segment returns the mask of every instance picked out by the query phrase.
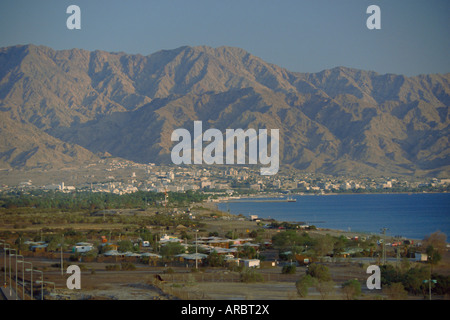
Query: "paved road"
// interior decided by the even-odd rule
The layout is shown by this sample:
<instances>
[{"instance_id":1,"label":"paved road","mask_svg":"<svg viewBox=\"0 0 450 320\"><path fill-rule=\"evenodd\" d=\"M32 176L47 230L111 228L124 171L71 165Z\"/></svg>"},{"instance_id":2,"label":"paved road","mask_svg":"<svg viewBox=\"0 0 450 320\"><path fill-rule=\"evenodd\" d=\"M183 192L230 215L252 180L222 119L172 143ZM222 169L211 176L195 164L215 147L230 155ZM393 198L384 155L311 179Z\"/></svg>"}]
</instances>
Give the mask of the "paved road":
<instances>
[{"instance_id":1,"label":"paved road","mask_svg":"<svg viewBox=\"0 0 450 320\"><path fill-rule=\"evenodd\" d=\"M1 294L3 299L6 300L16 300L16 295L15 290L11 288L11 290L12 294L10 294L10 288L8 287L5 288L6 287L2 287L4 286L0 287ZM20 300L20 298L17 299Z\"/></svg>"}]
</instances>

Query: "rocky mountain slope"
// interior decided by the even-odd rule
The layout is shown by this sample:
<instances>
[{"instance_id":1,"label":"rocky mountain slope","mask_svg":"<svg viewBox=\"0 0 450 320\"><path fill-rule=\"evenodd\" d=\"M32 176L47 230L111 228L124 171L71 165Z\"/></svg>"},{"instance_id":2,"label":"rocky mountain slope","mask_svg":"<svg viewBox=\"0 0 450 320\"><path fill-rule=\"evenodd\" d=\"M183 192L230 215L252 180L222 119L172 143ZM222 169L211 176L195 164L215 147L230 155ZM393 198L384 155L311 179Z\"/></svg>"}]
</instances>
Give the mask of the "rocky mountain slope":
<instances>
[{"instance_id":1,"label":"rocky mountain slope","mask_svg":"<svg viewBox=\"0 0 450 320\"><path fill-rule=\"evenodd\" d=\"M204 128L230 129L267 128L280 129L280 164L311 172L338 174L358 173L448 176L450 172L449 138L450 74L438 74L409 77L338 67L317 73L295 73L266 62L239 48L182 47L177 49L160 51L147 56L74 49L57 51L41 46L28 45L0 48L0 166L4 168L49 166L58 167L93 161L99 151L138 162L170 163L170 150L175 143L170 141L171 131L181 127L192 131L194 120L202 120Z\"/></svg>"}]
</instances>

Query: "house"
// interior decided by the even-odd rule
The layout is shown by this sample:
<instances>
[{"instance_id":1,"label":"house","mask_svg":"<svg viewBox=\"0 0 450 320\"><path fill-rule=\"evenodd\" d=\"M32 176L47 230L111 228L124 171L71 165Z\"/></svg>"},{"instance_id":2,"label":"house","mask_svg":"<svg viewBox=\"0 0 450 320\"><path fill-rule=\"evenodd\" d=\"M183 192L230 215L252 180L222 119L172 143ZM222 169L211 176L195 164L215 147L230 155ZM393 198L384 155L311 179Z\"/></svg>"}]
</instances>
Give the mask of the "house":
<instances>
[{"instance_id":1,"label":"house","mask_svg":"<svg viewBox=\"0 0 450 320\"><path fill-rule=\"evenodd\" d=\"M107 256L120 256L121 254L116 250L110 250L106 252L102 255Z\"/></svg>"},{"instance_id":2,"label":"house","mask_svg":"<svg viewBox=\"0 0 450 320\"><path fill-rule=\"evenodd\" d=\"M91 251L93 249L94 249L93 245L89 243L83 242L79 242L81 243L77 243L73 248L72 246L72 252L77 253L83 253Z\"/></svg>"},{"instance_id":3,"label":"house","mask_svg":"<svg viewBox=\"0 0 450 320\"><path fill-rule=\"evenodd\" d=\"M142 247L150 247L150 242L145 240L143 241L142 242Z\"/></svg>"},{"instance_id":4,"label":"house","mask_svg":"<svg viewBox=\"0 0 450 320\"><path fill-rule=\"evenodd\" d=\"M103 243L101 244L102 248L102 251L109 250L118 250L118 246L117 244L109 243Z\"/></svg>"},{"instance_id":5,"label":"house","mask_svg":"<svg viewBox=\"0 0 450 320\"><path fill-rule=\"evenodd\" d=\"M184 253L185 254L181 254L174 256L178 258L180 262L192 263L195 263L197 260L197 263L202 263L208 256L208 255L200 253L194 253L190 254Z\"/></svg>"},{"instance_id":6,"label":"house","mask_svg":"<svg viewBox=\"0 0 450 320\"><path fill-rule=\"evenodd\" d=\"M156 266L157 262L163 257L157 254L151 253L142 253L141 256L141 261L146 262L144 261L148 261L148 264L151 265Z\"/></svg>"},{"instance_id":7,"label":"house","mask_svg":"<svg viewBox=\"0 0 450 320\"><path fill-rule=\"evenodd\" d=\"M310 264L312 261L311 257L305 255L299 254L295 254L295 258L299 264L301 266Z\"/></svg>"},{"instance_id":8,"label":"house","mask_svg":"<svg viewBox=\"0 0 450 320\"><path fill-rule=\"evenodd\" d=\"M143 253L142 252L141 257L147 257L155 259L159 259L163 257L157 254L151 253Z\"/></svg>"},{"instance_id":9,"label":"house","mask_svg":"<svg viewBox=\"0 0 450 320\"><path fill-rule=\"evenodd\" d=\"M232 255L237 253L237 249L235 248L227 249L229 248L216 247L212 247L208 250L210 250L210 253L214 252L218 254L219 255L234 256Z\"/></svg>"},{"instance_id":10,"label":"house","mask_svg":"<svg viewBox=\"0 0 450 320\"><path fill-rule=\"evenodd\" d=\"M230 240L228 239L212 239L214 240L210 240L207 242L209 246L213 247L217 247L224 248L228 249L229 247Z\"/></svg>"},{"instance_id":11,"label":"house","mask_svg":"<svg viewBox=\"0 0 450 320\"><path fill-rule=\"evenodd\" d=\"M31 246L31 251L37 253L42 253L47 251L47 248L48 244L37 244L39 245L35 245Z\"/></svg>"},{"instance_id":12,"label":"house","mask_svg":"<svg viewBox=\"0 0 450 320\"><path fill-rule=\"evenodd\" d=\"M182 243L183 241L183 239L180 239L176 237L165 234L160 239L160 244L162 245L166 243L173 242L177 242Z\"/></svg>"},{"instance_id":13,"label":"house","mask_svg":"<svg viewBox=\"0 0 450 320\"><path fill-rule=\"evenodd\" d=\"M414 261L421 261L419 262L426 261L427 261L427 254L425 253L417 253L416 251L414 259L416 260Z\"/></svg>"},{"instance_id":14,"label":"house","mask_svg":"<svg viewBox=\"0 0 450 320\"><path fill-rule=\"evenodd\" d=\"M251 268L259 268L260 266L260 260L258 259L240 259L239 261L243 263L244 267Z\"/></svg>"}]
</instances>

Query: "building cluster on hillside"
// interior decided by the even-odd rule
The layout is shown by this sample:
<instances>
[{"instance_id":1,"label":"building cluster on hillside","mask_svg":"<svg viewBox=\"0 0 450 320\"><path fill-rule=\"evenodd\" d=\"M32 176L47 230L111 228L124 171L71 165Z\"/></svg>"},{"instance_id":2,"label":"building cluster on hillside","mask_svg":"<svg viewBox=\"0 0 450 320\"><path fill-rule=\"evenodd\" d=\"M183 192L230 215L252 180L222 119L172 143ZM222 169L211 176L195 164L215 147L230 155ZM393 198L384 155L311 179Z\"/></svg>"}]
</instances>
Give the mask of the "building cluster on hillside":
<instances>
[{"instance_id":1,"label":"building cluster on hillside","mask_svg":"<svg viewBox=\"0 0 450 320\"><path fill-rule=\"evenodd\" d=\"M103 164L104 169L96 170L90 165L88 175L84 176L84 180L72 185L68 185L61 181L42 186L36 186L29 180L22 182L17 186L9 187L25 189L38 188L46 190L57 190L65 192L71 192L75 190L88 190L94 192L108 192L118 194L132 193L138 190L160 192L185 192L189 190L201 190L211 192L219 192L232 194L236 190L248 190L252 192L308 192L319 193L365 191L401 189L405 191L411 189L449 187L450 179L425 178L421 179L414 178L383 177L376 178L364 177L357 178L328 176L324 175L282 170L275 176L260 176L259 168L248 166L183 166L158 166L154 164L138 164L127 161L114 160ZM6 185L1 189L9 189Z\"/></svg>"}]
</instances>

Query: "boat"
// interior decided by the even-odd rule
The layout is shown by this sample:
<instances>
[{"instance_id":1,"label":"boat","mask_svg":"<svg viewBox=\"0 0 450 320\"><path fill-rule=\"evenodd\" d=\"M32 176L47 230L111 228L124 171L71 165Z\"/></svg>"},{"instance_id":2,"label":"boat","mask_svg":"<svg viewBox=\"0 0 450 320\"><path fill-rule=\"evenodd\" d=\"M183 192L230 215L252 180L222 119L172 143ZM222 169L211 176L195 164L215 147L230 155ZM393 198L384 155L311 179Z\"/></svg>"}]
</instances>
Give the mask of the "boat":
<instances>
[{"instance_id":1,"label":"boat","mask_svg":"<svg viewBox=\"0 0 450 320\"><path fill-rule=\"evenodd\" d=\"M288 197L287 200L287 202L296 202L297 200L291 197Z\"/></svg>"}]
</instances>

